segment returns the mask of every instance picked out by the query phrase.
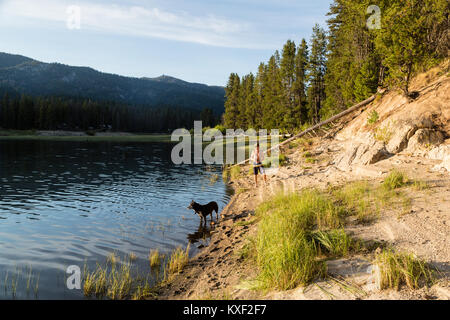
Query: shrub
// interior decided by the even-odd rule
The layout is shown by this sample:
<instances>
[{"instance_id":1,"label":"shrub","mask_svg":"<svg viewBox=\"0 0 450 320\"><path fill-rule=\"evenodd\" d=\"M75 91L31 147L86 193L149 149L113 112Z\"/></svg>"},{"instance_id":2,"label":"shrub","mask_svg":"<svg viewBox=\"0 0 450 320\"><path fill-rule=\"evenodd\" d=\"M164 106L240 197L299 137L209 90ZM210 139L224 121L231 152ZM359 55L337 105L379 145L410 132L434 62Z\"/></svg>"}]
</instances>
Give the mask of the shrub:
<instances>
[{"instance_id":1,"label":"shrub","mask_svg":"<svg viewBox=\"0 0 450 320\"><path fill-rule=\"evenodd\" d=\"M379 141L381 141L387 144L390 140L392 136L391 124L388 124L383 127L380 127L375 130L374 138Z\"/></svg>"},{"instance_id":2,"label":"shrub","mask_svg":"<svg viewBox=\"0 0 450 320\"><path fill-rule=\"evenodd\" d=\"M379 113L378 115L377 111L373 110L369 115L369 117L367 119L367 123L370 125L375 124L379 119Z\"/></svg>"}]
</instances>

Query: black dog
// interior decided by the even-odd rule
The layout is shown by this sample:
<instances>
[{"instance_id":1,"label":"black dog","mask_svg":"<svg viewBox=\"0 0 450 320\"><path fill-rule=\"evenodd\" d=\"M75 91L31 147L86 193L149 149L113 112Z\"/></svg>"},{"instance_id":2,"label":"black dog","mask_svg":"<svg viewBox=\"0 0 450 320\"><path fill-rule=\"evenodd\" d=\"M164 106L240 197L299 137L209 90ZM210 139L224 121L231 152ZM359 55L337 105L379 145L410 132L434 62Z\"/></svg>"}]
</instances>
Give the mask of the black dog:
<instances>
[{"instance_id":1,"label":"black dog","mask_svg":"<svg viewBox=\"0 0 450 320\"><path fill-rule=\"evenodd\" d=\"M211 202L205 205L201 205L192 200L191 204L188 207L188 209L192 209L196 212L195 213L199 215L202 222L204 219L204 224L206 224L207 216L210 215L211 217L211 222L213 218L212 213L214 210L216 213L216 217L218 220L218 206L216 202Z\"/></svg>"}]
</instances>

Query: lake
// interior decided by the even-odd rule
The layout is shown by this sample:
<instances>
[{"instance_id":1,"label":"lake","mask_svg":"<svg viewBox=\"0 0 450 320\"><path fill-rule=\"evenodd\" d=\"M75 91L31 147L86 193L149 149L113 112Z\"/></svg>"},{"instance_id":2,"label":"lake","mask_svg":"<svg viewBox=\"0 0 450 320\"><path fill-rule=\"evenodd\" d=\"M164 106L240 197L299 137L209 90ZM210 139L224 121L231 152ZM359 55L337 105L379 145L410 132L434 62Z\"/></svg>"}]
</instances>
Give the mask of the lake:
<instances>
[{"instance_id":1,"label":"lake","mask_svg":"<svg viewBox=\"0 0 450 320\"><path fill-rule=\"evenodd\" d=\"M230 198L232 191L222 180L220 167L200 165L173 165L170 158L172 144L165 142L132 143L124 142L94 142L28 141L13 140L0 142L0 299L84 299L82 290L69 290L66 286L66 268L71 265L78 265L82 271L85 265L92 270L99 263L104 263L109 255L114 252L121 257L133 253L137 255L136 265L143 273L149 268L148 253L155 248L166 254L180 246L185 247L191 242L191 255L197 251L199 246L208 244L210 230L200 228L200 218L187 208L192 198L201 203L217 201L221 211Z\"/></svg>"}]
</instances>

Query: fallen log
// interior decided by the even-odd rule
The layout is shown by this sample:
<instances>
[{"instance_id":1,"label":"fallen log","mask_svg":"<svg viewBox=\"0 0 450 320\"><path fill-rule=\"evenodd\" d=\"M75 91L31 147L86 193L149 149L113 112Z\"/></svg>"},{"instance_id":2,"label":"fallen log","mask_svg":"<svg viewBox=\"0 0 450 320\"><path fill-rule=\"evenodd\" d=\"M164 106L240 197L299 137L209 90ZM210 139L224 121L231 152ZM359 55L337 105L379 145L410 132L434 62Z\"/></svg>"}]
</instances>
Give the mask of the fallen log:
<instances>
[{"instance_id":1,"label":"fallen log","mask_svg":"<svg viewBox=\"0 0 450 320\"><path fill-rule=\"evenodd\" d=\"M266 153L289 143L292 141L297 139L307 134L311 135L311 132L325 125L333 122L359 109L369 104L375 100L376 94L369 98L355 105L336 115L311 127L296 135L271 148L266 150L265 153ZM243 161L232 166L231 167L242 165L248 162L251 159L247 159Z\"/></svg>"}]
</instances>

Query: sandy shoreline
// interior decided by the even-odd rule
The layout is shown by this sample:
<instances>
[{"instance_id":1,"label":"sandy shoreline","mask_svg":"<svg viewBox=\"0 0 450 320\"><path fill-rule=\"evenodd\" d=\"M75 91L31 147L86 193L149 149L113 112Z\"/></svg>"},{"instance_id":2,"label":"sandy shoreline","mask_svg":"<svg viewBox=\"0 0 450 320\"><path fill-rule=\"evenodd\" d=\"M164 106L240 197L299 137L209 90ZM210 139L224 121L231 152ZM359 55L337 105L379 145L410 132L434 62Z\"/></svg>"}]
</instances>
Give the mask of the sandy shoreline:
<instances>
[{"instance_id":1,"label":"sandy shoreline","mask_svg":"<svg viewBox=\"0 0 450 320\"><path fill-rule=\"evenodd\" d=\"M157 299L290 299L294 300L313 299L406 299L411 300L450 299L450 199L449 158L444 154L450 145L450 140L436 142L428 141L438 129L449 134L448 109L444 108L448 100L448 78L440 77L434 87L428 86L423 89L418 100L410 103L394 92L388 93L363 111L350 115L328 131L326 140L321 134L310 137L307 145L286 146L282 151L289 163L270 176L267 186L253 187L253 177L248 175L249 167L242 167L240 178L229 182L235 193L226 207L222 210L219 222L212 226L210 244L193 257L183 271L159 288ZM382 183L392 169L399 169L412 181L419 181L428 187L419 189L408 186L401 189L405 202L396 207L381 206L375 220L365 225L350 221L345 230L351 237L366 242L382 243L397 252L411 253L437 269L437 279L433 285L414 290L403 286L397 291L393 289L382 290L378 288L374 262L376 252L353 253L343 258L326 260L329 278L318 280L307 286L285 291L268 290L262 291L254 290L258 268L240 255L250 236L257 234L258 225L255 219L255 210L259 204L280 192L289 193L311 188L326 190L330 187L343 186L354 181L367 181L376 186ZM367 125L368 114L376 108L383 122L377 125L393 126L391 136L383 144L373 138L376 128ZM424 130L415 122L419 120L427 121L430 110L434 111L435 119L442 119L433 128ZM386 148L392 151L386 157ZM342 279L341 283L332 279Z\"/></svg>"},{"instance_id":2,"label":"sandy shoreline","mask_svg":"<svg viewBox=\"0 0 450 320\"><path fill-rule=\"evenodd\" d=\"M377 169L387 173L396 161L405 161L405 171L411 176L419 172L423 173L420 178L433 184L432 191L414 191L413 207L417 212L399 220L396 212L387 209L380 219L372 225L364 226L349 226L346 230L352 235L364 240L387 242L398 250L408 250L429 261L439 268L445 276L432 288L423 288L419 290L412 290L404 288L400 291L376 289L374 276L370 272L374 254L356 255L328 262L328 269L331 274L344 277L351 283L357 283L365 295L352 294L327 280L316 282L306 288L299 288L283 292L275 291L264 292L251 289L251 284L257 273L256 268L240 257L239 252L244 246L249 235L254 235L257 231L257 224L253 222L256 206L279 191L290 192L311 187L325 189L332 182L337 185L362 179L358 174L348 174L335 169L327 169L319 164L311 165L311 169L301 169L298 163L291 163L285 168L281 168L277 174L271 177L267 186L253 187L252 177L244 175L238 180L230 182L235 193L226 207L222 210L219 222L212 227L210 245L202 249L196 256L191 258L186 268L171 281L159 289L158 299L324 299L426 299L432 297L443 299L450 298L450 285L448 278L450 271L450 251L448 235L450 231L450 215L448 211L450 195L450 184L445 173L429 171L436 163L431 160L419 159L409 163L406 157L382 161ZM424 201L430 201L436 204L428 207ZM423 225L422 220L427 220L427 226ZM429 213L434 212L441 216L434 216ZM373 180L382 181L382 176Z\"/></svg>"}]
</instances>

